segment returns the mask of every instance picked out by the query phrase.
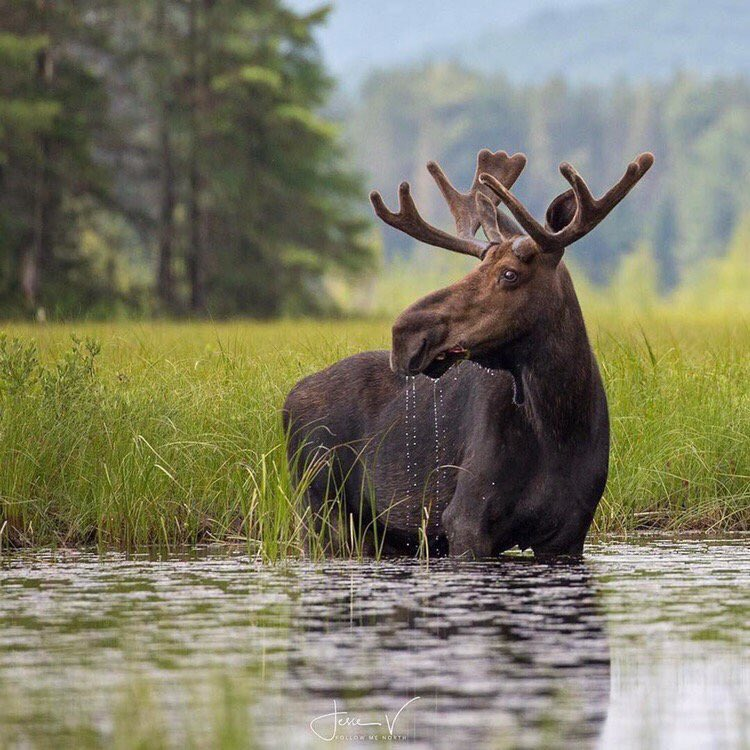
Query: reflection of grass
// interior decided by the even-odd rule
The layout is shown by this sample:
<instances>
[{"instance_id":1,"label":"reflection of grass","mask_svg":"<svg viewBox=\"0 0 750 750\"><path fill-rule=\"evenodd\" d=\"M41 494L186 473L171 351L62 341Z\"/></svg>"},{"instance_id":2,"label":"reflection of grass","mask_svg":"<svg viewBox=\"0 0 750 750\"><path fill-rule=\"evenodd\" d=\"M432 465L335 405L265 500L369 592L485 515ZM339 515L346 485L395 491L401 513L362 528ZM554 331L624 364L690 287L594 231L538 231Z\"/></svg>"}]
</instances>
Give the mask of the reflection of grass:
<instances>
[{"instance_id":1,"label":"reflection of grass","mask_svg":"<svg viewBox=\"0 0 750 750\"><path fill-rule=\"evenodd\" d=\"M340 323L76 325L75 330L102 343L102 351L84 341L71 346L69 326L13 327L0 354L0 513L2 545L98 542L104 545L175 544L213 538L247 540L252 551L271 559L299 553L302 519L288 478L277 411L291 385L299 378L347 354L388 344L389 323L385 321ZM642 527L721 530L750 528L750 325L734 319L665 314L629 323L601 312L590 327L607 385L613 422L613 457L609 486L595 523L600 532L621 531Z\"/></svg>"},{"instance_id":2,"label":"reflection of grass","mask_svg":"<svg viewBox=\"0 0 750 750\"><path fill-rule=\"evenodd\" d=\"M47 696L38 692L25 696L22 688L12 690L7 686L0 693L0 713L3 717L3 733L0 739L0 748L25 747L52 747L91 750L110 747L114 750L158 750L169 748L220 748L224 750L251 750L259 746L252 711L255 703L253 685L234 680L210 678L202 689L180 686L187 703L183 705L171 704L161 696L162 689L157 682L143 675L126 683L105 701L68 700L58 691Z\"/></svg>"},{"instance_id":3,"label":"reflection of grass","mask_svg":"<svg viewBox=\"0 0 750 750\"><path fill-rule=\"evenodd\" d=\"M125 676L120 684L100 694L89 685L72 685L73 699L61 684L50 689L9 684L0 685L0 750L23 748L53 748L81 750L252 750L258 748L350 748L357 742L346 739L377 730L376 737L359 744L375 748L395 747L383 730L340 726L333 741L316 738L308 726L318 709L309 703L296 704L294 696L268 699L268 686L258 674L243 674L227 677L211 672L197 683L194 675L187 679L175 671L169 678L143 672ZM350 692L342 685L338 704L356 712L356 703ZM368 720L383 719L380 715L363 711ZM397 730L408 735L408 726L403 719ZM319 724L318 729L328 735L330 724ZM554 724L549 724L549 731L554 733Z\"/></svg>"}]
</instances>

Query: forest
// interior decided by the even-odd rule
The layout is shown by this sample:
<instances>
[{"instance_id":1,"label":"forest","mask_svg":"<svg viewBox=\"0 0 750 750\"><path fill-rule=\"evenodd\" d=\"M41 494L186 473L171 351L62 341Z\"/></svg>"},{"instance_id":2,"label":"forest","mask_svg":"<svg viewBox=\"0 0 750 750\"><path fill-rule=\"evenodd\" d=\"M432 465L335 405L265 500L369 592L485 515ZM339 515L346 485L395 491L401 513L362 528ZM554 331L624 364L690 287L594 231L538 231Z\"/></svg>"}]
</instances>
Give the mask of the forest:
<instances>
[{"instance_id":1,"label":"forest","mask_svg":"<svg viewBox=\"0 0 750 750\"><path fill-rule=\"evenodd\" d=\"M315 33L326 21L327 9L297 12L279 0L70 0L0 0L0 316L50 319L167 316L258 317L326 315L363 308L360 292L334 293L375 281L381 298L393 296L388 285L415 256L409 239L374 224L365 191L375 187L393 202L397 183L408 178L423 212L448 226L448 215L423 165L436 158L458 184L469 184L476 152L483 147L527 152L530 161L516 189L539 216L564 185L556 167L561 160L571 160L597 190L613 182L636 152L653 150L658 164L637 192L571 258L596 290L628 277L657 296L700 304L710 286L711 298L744 305L750 275L750 197L744 187L750 180L750 82L740 75L708 78L679 73L668 80L587 84L558 78L521 84L498 74L480 73L453 63L412 64L371 72L357 93L338 92L325 67Z\"/></svg>"},{"instance_id":2,"label":"forest","mask_svg":"<svg viewBox=\"0 0 750 750\"><path fill-rule=\"evenodd\" d=\"M333 267L353 271L372 265L373 251L361 213L361 185L346 165L335 127L319 114L331 86L312 38L312 29L324 20L325 11L297 15L277 0L238 1L192 0L70 0L1 0L0 11L0 310L7 315L213 314L219 316L240 313L266 317L283 313L323 311L327 302L318 287L320 278Z\"/></svg>"},{"instance_id":3,"label":"forest","mask_svg":"<svg viewBox=\"0 0 750 750\"><path fill-rule=\"evenodd\" d=\"M552 198L566 187L556 167L563 159L572 162L596 190L602 191L619 177L630 159L648 149L656 154L656 167L630 199L618 209L598 231L575 247L575 260L599 285L611 279L626 255L643 248L655 259L653 271L662 292L693 283L696 267L726 256L732 246L731 262L737 272L750 264L750 239L746 230L750 197L744 187L750 179L750 85L745 78L703 80L683 75L665 83L620 84L607 87L571 86L561 79L524 87L512 85L502 78L485 76L451 65L433 65L404 71L379 73L365 85L362 102L352 120L352 139L360 164L369 166L374 186L393 197L399 180L410 180L419 204L427 214L448 219L447 211L424 166L429 159L437 159L457 184L468 185L473 174L475 153L484 146L527 153L529 162L515 189L536 215L541 217ZM409 239L390 230L384 239L387 256L408 253Z\"/></svg>"}]
</instances>

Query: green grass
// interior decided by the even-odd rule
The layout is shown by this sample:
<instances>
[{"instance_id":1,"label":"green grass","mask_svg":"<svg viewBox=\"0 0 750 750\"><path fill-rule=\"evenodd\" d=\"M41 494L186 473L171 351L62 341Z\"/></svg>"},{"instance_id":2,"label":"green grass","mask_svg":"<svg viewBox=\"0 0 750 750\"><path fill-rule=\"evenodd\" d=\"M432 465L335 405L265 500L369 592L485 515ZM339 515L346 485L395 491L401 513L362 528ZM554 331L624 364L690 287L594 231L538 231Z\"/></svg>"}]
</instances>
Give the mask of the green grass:
<instances>
[{"instance_id":1,"label":"green grass","mask_svg":"<svg viewBox=\"0 0 750 750\"><path fill-rule=\"evenodd\" d=\"M278 409L295 380L353 352L388 345L389 322L301 322L273 323L89 324L6 327L0 358L0 545L96 545L122 547L157 543L168 547L213 539L247 542L253 553L269 560L300 553L303 518L287 472ZM606 380L613 426L610 482L596 518L595 530L604 534L645 528L721 531L750 529L750 323L727 316L710 319L665 312L623 322L601 311L588 324Z\"/></svg>"}]
</instances>

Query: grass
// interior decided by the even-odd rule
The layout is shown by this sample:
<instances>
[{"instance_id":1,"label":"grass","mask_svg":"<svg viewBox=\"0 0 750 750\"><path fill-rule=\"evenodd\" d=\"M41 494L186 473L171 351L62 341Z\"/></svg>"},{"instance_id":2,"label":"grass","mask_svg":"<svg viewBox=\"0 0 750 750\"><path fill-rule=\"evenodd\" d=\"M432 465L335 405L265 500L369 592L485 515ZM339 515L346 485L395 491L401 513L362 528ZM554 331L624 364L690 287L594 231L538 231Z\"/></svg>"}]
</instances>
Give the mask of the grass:
<instances>
[{"instance_id":1,"label":"grass","mask_svg":"<svg viewBox=\"0 0 750 750\"><path fill-rule=\"evenodd\" d=\"M268 560L301 553L300 530L305 521L288 475L278 410L288 389L300 378L348 354L365 349L388 347L388 321L302 322L199 324L195 323L16 325L6 327L0 351L0 546L96 545L118 547L159 544L169 547L213 539L246 542L254 553ZM602 309L588 324L604 372L613 424L610 482L594 523L597 533L627 532L642 528L721 531L750 530L750 323L727 316L708 318L661 311L641 320L616 318Z\"/></svg>"}]
</instances>

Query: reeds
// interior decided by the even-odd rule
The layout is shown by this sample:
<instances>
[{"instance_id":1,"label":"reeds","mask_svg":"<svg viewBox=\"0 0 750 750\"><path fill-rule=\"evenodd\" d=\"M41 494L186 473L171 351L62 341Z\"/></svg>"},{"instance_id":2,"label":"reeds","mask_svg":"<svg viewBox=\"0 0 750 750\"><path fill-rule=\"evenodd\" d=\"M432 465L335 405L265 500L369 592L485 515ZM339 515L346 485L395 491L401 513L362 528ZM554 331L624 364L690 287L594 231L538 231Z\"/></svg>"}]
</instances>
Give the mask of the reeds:
<instances>
[{"instance_id":1,"label":"reeds","mask_svg":"<svg viewBox=\"0 0 750 750\"><path fill-rule=\"evenodd\" d=\"M300 499L309 476L294 488L287 466L279 410L286 393L299 378L355 351L388 347L389 322L296 322L211 324L207 323L17 326L6 329L0 351L0 547L97 544L104 547L173 546L215 540L243 542L253 555L272 560L302 554L310 520ZM594 524L597 532L625 532L642 528L721 531L750 529L750 325L726 316L707 321L696 316L667 314L626 322L601 312L589 326L607 386L613 430L610 480ZM361 530L352 526L349 540L339 554L361 555ZM308 552L323 553L324 542L307 537Z\"/></svg>"}]
</instances>

